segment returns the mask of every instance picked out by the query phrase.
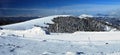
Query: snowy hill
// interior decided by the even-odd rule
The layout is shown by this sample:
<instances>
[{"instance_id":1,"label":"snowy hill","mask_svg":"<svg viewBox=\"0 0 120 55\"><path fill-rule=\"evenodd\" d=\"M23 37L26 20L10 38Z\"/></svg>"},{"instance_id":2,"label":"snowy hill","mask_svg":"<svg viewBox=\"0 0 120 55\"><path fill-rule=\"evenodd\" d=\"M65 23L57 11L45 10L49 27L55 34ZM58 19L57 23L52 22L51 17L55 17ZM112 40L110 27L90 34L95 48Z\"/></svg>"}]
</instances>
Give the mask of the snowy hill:
<instances>
[{"instance_id":1,"label":"snowy hill","mask_svg":"<svg viewBox=\"0 0 120 55\"><path fill-rule=\"evenodd\" d=\"M9 17L5 16L7 17L0 17L0 25L5 25L17 23L26 21L38 18L41 18L39 17L32 17L28 16L22 17L23 16L18 16L14 17L16 16L11 17L7 16Z\"/></svg>"},{"instance_id":2,"label":"snowy hill","mask_svg":"<svg viewBox=\"0 0 120 55\"><path fill-rule=\"evenodd\" d=\"M9 25L1 26L1 28L6 29L21 30L31 29L32 28L36 26L38 27L42 27L41 28L50 32L54 32L65 33L72 33L78 31L116 31L120 28L117 27L117 28L110 24L105 21L100 21L92 18L94 17L92 15L88 15L84 14L79 17L72 16L68 15L57 15L45 17L31 20L29 21L18 23Z\"/></svg>"},{"instance_id":3,"label":"snowy hill","mask_svg":"<svg viewBox=\"0 0 120 55\"><path fill-rule=\"evenodd\" d=\"M64 17L69 16L71 15L53 15L55 16L50 16L36 19L24 22L14 24L2 26L1 27L5 29L9 29L20 30L30 29L34 27L35 25L44 26L49 26L45 24L48 23L53 23L52 20L53 18L61 16L59 17Z\"/></svg>"}]
</instances>

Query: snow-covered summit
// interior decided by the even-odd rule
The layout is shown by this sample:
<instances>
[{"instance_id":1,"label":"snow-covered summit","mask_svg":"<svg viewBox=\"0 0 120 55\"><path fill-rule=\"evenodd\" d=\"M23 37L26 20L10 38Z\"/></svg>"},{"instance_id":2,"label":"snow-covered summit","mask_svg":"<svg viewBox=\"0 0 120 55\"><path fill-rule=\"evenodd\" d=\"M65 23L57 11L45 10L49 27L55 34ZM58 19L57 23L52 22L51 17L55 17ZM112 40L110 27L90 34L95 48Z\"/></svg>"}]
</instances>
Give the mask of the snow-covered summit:
<instances>
[{"instance_id":1,"label":"snow-covered summit","mask_svg":"<svg viewBox=\"0 0 120 55\"><path fill-rule=\"evenodd\" d=\"M53 23L52 20L57 17L62 17L71 16L69 15L52 15L54 16L50 16L36 19L24 22L13 24L9 25L1 26L2 28L7 29L20 30L24 30L33 28L35 25L47 27L48 25L45 24L50 23L52 24Z\"/></svg>"},{"instance_id":2,"label":"snow-covered summit","mask_svg":"<svg viewBox=\"0 0 120 55\"><path fill-rule=\"evenodd\" d=\"M83 18L90 17L94 17L91 15L83 14L79 16L79 18Z\"/></svg>"}]
</instances>

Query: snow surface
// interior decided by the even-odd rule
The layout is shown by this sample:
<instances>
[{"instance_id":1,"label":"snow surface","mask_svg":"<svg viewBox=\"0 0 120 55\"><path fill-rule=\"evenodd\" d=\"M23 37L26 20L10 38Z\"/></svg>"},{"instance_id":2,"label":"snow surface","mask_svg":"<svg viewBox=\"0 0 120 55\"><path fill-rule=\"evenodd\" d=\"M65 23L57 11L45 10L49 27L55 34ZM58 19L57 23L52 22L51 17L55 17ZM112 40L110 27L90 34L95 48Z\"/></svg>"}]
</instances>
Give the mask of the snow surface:
<instances>
[{"instance_id":1,"label":"snow surface","mask_svg":"<svg viewBox=\"0 0 120 55\"><path fill-rule=\"evenodd\" d=\"M34 28L26 30L1 30L0 33L0 55L77 55L77 53L80 53L84 55L112 55L117 54L119 55L120 49L120 34L119 34L120 32L83 32L67 33L53 33L50 35L46 35L42 29L37 27Z\"/></svg>"},{"instance_id":2,"label":"snow surface","mask_svg":"<svg viewBox=\"0 0 120 55\"><path fill-rule=\"evenodd\" d=\"M32 35L36 36L34 35L39 36L46 35L45 31L39 27L34 27L34 28L26 30L0 30L0 35L5 36L13 36L11 35L20 36L29 36L27 35L32 36L30 35L34 36Z\"/></svg>"},{"instance_id":3,"label":"snow surface","mask_svg":"<svg viewBox=\"0 0 120 55\"><path fill-rule=\"evenodd\" d=\"M90 17L94 17L91 15L83 14L79 16L79 18L83 18Z\"/></svg>"},{"instance_id":4,"label":"snow surface","mask_svg":"<svg viewBox=\"0 0 120 55\"><path fill-rule=\"evenodd\" d=\"M69 15L53 15L55 16L50 16L36 19L24 22L13 24L2 26L1 27L5 29L10 29L17 30L21 30L30 29L34 27L35 25L47 27L48 25L45 24L47 23L51 23L52 25L52 22L53 24L52 19L58 17L62 17L71 16Z\"/></svg>"},{"instance_id":5,"label":"snow surface","mask_svg":"<svg viewBox=\"0 0 120 55\"><path fill-rule=\"evenodd\" d=\"M80 31L73 33L51 33L51 35L47 35L46 36L45 31L38 27L34 27L34 25L38 24L42 26L48 26L43 23L54 23L51 20L55 17L59 17L57 16L48 16L50 17L46 17L29 21L24 22L10 25L2 26L3 27L7 29L0 30L0 55L120 55L120 33L119 31L113 32L115 31L109 32L80 32ZM69 15L64 15L67 16ZM11 30L12 29L14 30Z\"/></svg>"}]
</instances>

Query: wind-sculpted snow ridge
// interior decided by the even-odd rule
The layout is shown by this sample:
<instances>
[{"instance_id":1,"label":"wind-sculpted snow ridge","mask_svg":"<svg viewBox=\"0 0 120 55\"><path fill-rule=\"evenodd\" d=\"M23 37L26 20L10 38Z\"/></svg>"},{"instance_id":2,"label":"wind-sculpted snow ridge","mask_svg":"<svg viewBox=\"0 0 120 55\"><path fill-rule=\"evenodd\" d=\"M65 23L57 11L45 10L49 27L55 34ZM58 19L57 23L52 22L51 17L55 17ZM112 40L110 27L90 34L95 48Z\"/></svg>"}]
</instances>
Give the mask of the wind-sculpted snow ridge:
<instances>
[{"instance_id":1,"label":"wind-sculpted snow ridge","mask_svg":"<svg viewBox=\"0 0 120 55\"><path fill-rule=\"evenodd\" d=\"M50 24L54 23L52 21L53 18L58 17L62 17L71 16L69 15L52 15L54 16L50 16L36 19L24 22L14 24L2 26L1 27L5 29L9 29L20 30L30 29L34 27L35 25L38 26L42 26L47 27L48 26L47 23L52 23Z\"/></svg>"},{"instance_id":2,"label":"wind-sculpted snow ridge","mask_svg":"<svg viewBox=\"0 0 120 55\"><path fill-rule=\"evenodd\" d=\"M29 36L27 37L37 36L41 36L46 35L45 31L39 27L34 27L34 28L26 30L0 30L0 35L3 36L15 36L22 37L26 37Z\"/></svg>"}]
</instances>

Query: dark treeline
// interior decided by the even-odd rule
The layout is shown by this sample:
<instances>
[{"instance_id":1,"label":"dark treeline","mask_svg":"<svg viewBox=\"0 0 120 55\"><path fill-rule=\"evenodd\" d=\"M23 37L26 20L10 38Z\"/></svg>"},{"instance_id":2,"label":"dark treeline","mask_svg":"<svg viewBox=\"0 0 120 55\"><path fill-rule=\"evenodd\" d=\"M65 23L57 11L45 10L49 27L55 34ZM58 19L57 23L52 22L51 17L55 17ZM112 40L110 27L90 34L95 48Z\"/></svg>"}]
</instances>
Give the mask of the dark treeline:
<instances>
[{"instance_id":1,"label":"dark treeline","mask_svg":"<svg viewBox=\"0 0 120 55\"><path fill-rule=\"evenodd\" d=\"M38 18L40 17L0 17L0 25L5 25L10 24L17 23L29 20Z\"/></svg>"},{"instance_id":2,"label":"dark treeline","mask_svg":"<svg viewBox=\"0 0 120 55\"><path fill-rule=\"evenodd\" d=\"M67 33L65 32L70 33L72 33L78 31L98 31L96 32L103 31L110 31L106 29L106 26L111 28L115 28L119 30L120 30L120 26L116 24L115 23L117 22L113 23L115 22L111 23L113 22L106 23L109 21L105 20L104 21L101 17L101 21L100 19L98 20L99 19L92 17L91 19L90 17L82 18L82 19L78 17L74 17L70 16L72 17L57 17L52 20L54 23L55 24L47 24L49 25L48 29L50 32L54 32L65 33L63 32ZM113 19L111 19L112 21L113 21ZM114 18L114 22L115 20Z\"/></svg>"}]
</instances>

